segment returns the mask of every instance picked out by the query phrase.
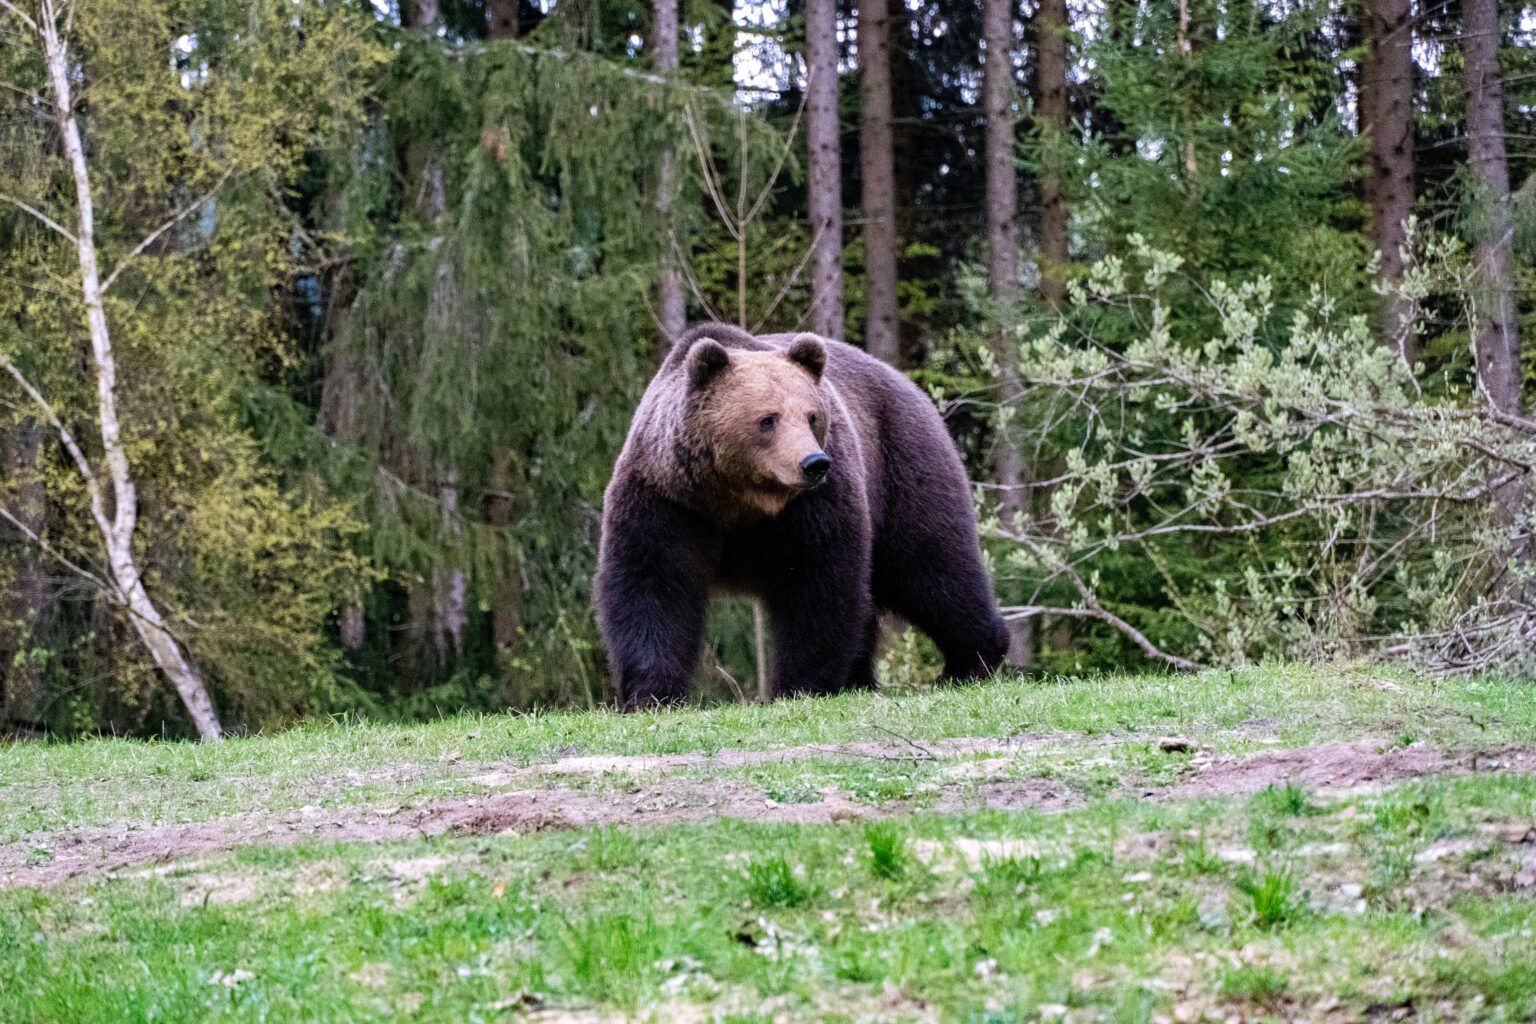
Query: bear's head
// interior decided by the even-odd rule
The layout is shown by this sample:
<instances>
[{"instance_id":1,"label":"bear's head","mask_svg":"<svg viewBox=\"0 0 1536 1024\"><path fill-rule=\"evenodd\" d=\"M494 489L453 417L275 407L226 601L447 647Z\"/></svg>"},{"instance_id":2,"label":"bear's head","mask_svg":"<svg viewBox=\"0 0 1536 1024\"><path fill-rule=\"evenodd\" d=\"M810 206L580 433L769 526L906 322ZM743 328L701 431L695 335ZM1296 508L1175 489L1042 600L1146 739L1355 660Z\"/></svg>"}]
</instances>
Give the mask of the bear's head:
<instances>
[{"instance_id":1,"label":"bear's head","mask_svg":"<svg viewBox=\"0 0 1536 1024\"><path fill-rule=\"evenodd\" d=\"M833 464L823 448L829 423L821 380L827 356L824 344L813 335L800 335L785 350L757 351L725 347L711 338L700 338L688 351L685 362L690 424L695 441L706 451L728 500L739 507L775 516L797 495L824 482Z\"/></svg>"}]
</instances>

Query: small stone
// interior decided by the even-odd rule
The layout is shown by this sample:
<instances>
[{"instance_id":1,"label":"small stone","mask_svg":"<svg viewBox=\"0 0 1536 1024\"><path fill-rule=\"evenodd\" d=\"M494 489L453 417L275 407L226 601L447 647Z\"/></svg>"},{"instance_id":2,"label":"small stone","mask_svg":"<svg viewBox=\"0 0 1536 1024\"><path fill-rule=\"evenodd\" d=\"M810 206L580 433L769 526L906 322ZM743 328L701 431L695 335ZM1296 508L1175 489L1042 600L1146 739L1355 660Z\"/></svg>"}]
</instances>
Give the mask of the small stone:
<instances>
[{"instance_id":1,"label":"small stone","mask_svg":"<svg viewBox=\"0 0 1536 1024\"><path fill-rule=\"evenodd\" d=\"M1361 897L1363 893L1363 885L1356 883L1346 883L1339 886L1339 890L1341 895L1348 899L1357 899Z\"/></svg>"},{"instance_id":2,"label":"small stone","mask_svg":"<svg viewBox=\"0 0 1536 1024\"><path fill-rule=\"evenodd\" d=\"M1046 1021L1063 1019L1066 1016L1068 1008L1062 1004L1039 1004L1037 1008L1037 1012L1040 1018Z\"/></svg>"},{"instance_id":3,"label":"small stone","mask_svg":"<svg viewBox=\"0 0 1536 1024\"><path fill-rule=\"evenodd\" d=\"M1174 1020L1180 1024L1193 1024L1199 1017L1198 1011L1193 1004L1186 1002L1176 1003L1173 1009Z\"/></svg>"},{"instance_id":4,"label":"small stone","mask_svg":"<svg viewBox=\"0 0 1536 1024\"><path fill-rule=\"evenodd\" d=\"M1506 843L1515 844L1523 844L1536 842L1536 827L1528 824L1509 824L1498 827L1497 836Z\"/></svg>"}]
</instances>

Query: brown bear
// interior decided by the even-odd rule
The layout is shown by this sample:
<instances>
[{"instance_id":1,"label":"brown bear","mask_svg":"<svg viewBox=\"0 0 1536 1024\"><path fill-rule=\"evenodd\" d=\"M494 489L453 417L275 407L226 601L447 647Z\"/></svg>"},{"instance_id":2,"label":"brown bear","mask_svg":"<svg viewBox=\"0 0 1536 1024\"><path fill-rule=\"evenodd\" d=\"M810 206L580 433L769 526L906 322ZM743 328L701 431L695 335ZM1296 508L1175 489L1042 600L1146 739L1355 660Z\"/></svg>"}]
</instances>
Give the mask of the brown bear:
<instances>
[{"instance_id":1,"label":"brown bear","mask_svg":"<svg viewBox=\"0 0 1536 1024\"><path fill-rule=\"evenodd\" d=\"M996 668L1009 641L981 559L970 489L960 458L933 405L908 378L855 347L807 334L755 336L729 325L707 324L691 328L676 342L642 398L605 496L596 591L599 619L622 704L630 708L684 700L701 647L707 604L713 592L748 594L762 601L771 623L774 695L831 693L850 687L873 687L879 611L894 612L931 636L944 656L946 679L974 679Z\"/></svg>"}]
</instances>

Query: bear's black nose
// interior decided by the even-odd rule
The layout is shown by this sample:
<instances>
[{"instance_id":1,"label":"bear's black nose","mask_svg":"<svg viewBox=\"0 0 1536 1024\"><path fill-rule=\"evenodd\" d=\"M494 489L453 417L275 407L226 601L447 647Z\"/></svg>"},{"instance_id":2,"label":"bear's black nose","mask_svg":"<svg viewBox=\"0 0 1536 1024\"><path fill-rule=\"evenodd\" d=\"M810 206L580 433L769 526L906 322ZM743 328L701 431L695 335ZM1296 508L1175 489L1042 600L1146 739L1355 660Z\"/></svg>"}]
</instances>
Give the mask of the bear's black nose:
<instances>
[{"instance_id":1,"label":"bear's black nose","mask_svg":"<svg viewBox=\"0 0 1536 1024\"><path fill-rule=\"evenodd\" d=\"M801 470L805 478L813 484L823 481L831 468L832 460L824 453L818 452L803 459L800 465Z\"/></svg>"}]
</instances>

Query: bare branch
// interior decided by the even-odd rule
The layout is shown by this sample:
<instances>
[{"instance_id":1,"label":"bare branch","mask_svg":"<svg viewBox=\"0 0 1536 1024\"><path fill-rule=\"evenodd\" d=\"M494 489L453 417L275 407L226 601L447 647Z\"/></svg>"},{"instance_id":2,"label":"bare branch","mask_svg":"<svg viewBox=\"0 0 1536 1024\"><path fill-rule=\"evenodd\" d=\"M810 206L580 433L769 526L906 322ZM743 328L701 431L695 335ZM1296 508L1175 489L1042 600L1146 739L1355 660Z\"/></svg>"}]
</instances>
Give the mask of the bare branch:
<instances>
[{"instance_id":1,"label":"bare branch","mask_svg":"<svg viewBox=\"0 0 1536 1024\"><path fill-rule=\"evenodd\" d=\"M1163 651L1155 645L1142 633L1119 616L1100 607L1066 607L1031 605L1001 606L1000 611L1006 620L1025 619L1049 614L1067 617L1096 619L1107 623L1125 635L1150 657L1164 662L1175 668L1185 671L1198 671L1200 667L1196 662Z\"/></svg>"},{"instance_id":2,"label":"bare branch","mask_svg":"<svg viewBox=\"0 0 1536 1024\"><path fill-rule=\"evenodd\" d=\"M133 259L140 255L164 233L208 202L215 196L233 173L232 169L226 171L216 184L205 194L183 208L156 228L131 250L106 277L101 286L101 293L105 295L119 275Z\"/></svg>"},{"instance_id":3,"label":"bare branch","mask_svg":"<svg viewBox=\"0 0 1536 1024\"><path fill-rule=\"evenodd\" d=\"M78 243L77 236L45 213L22 200L0 192L0 201L18 208L27 213L49 228L74 244Z\"/></svg>"},{"instance_id":4,"label":"bare branch","mask_svg":"<svg viewBox=\"0 0 1536 1024\"><path fill-rule=\"evenodd\" d=\"M8 356L0 352L0 364L17 382L23 390L43 412L49 423L59 435L64 446L74 462L88 489L92 514L100 530L110 530L111 523L105 512L104 496L98 480L90 464L78 443L52 406L41 393L25 376Z\"/></svg>"},{"instance_id":5,"label":"bare branch","mask_svg":"<svg viewBox=\"0 0 1536 1024\"><path fill-rule=\"evenodd\" d=\"M37 22L13 3L12 0L0 0L0 7L7 11L20 20L31 30L35 32L39 31Z\"/></svg>"},{"instance_id":6,"label":"bare branch","mask_svg":"<svg viewBox=\"0 0 1536 1024\"><path fill-rule=\"evenodd\" d=\"M0 505L0 517L8 522L31 543L64 566L90 583L112 602L122 604L122 598L115 588L100 577L76 563L60 552L45 539L19 519L4 505Z\"/></svg>"}]
</instances>

